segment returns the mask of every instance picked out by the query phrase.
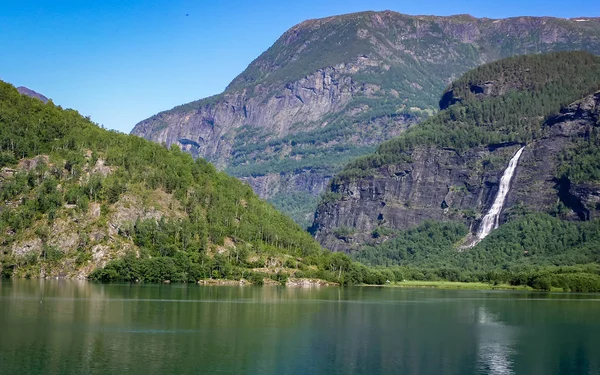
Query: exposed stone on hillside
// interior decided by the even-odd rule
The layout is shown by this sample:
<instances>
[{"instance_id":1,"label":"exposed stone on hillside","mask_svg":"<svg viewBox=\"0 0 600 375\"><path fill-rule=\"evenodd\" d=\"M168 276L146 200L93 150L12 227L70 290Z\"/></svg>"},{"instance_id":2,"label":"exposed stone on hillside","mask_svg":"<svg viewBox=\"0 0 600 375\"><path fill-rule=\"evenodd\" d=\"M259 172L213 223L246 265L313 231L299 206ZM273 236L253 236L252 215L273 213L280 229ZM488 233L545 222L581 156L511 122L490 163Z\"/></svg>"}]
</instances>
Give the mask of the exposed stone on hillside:
<instances>
[{"instance_id":1,"label":"exposed stone on hillside","mask_svg":"<svg viewBox=\"0 0 600 375\"><path fill-rule=\"evenodd\" d=\"M517 170L513 186L507 200L509 206L522 202L534 209L545 211L549 210L560 201L571 210L568 216L572 219L588 220L598 217L600 210L600 183L593 182L577 183L564 179L557 179L556 171L561 151L573 145L574 140L587 137L593 128L600 126L598 121L600 112L600 91L570 105L561 111L561 114L548 120L544 125L550 129L550 135L528 146L529 152L523 154L522 159Z\"/></svg>"},{"instance_id":2,"label":"exposed stone on hillside","mask_svg":"<svg viewBox=\"0 0 600 375\"><path fill-rule=\"evenodd\" d=\"M396 229L407 229L428 220L461 220L472 226L481 213L493 201L505 164L519 146L514 144L493 149L483 148L472 149L462 154L450 149L422 148L412 152L412 162L386 166L378 170L374 177L356 180L332 186L332 191L341 195L341 199L320 206L316 214L314 230L317 238L325 247L335 251L350 250L354 245L358 246L371 241L371 232L380 225ZM340 228L350 228L353 235L341 237L335 233Z\"/></svg>"},{"instance_id":3,"label":"exposed stone on hillside","mask_svg":"<svg viewBox=\"0 0 600 375\"><path fill-rule=\"evenodd\" d=\"M226 166L232 150L235 130L245 125L266 129L269 133L269 137L282 137L292 133L309 130L305 128L292 129L292 125L300 123L306 124L321 121L325 115L342 111L354 96L363 96L370 97L379 90L378 86L355 82L349 74L355 70L360 70L362 62L339 65L322 69L297 81L278 88L278 92L267 91L260 87L256 87L253 92L249 90L227 92L211 100L202 101L161 113L139 123L132 132L159 143L178 144L193 155L207 158L222 167ZM165 125L157 127L159 123Z\"/></svg>"},{"instance_id":4,"label":"exposed stone on hillside","mask_svg":"<svg viewBox=\"0 0 600 375\"><path fill-rule=\"evenodd\" d=\"M43 95L23 86L21 86L16 89L23 95L25 95L33 98L38 99L45 103L46 103L50 100L49 99Z\"/></svg>"}]
</instances>

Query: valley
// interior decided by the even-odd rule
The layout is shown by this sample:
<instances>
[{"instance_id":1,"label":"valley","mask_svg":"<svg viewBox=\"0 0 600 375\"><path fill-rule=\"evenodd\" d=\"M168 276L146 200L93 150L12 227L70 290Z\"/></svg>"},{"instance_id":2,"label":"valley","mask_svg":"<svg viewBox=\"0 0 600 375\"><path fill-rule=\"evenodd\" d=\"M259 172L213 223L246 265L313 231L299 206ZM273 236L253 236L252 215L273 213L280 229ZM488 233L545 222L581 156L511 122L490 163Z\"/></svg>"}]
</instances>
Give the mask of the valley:
<instances>
[{"instance_id":1,"label":"valley","mask_svg":"<svg viewBox=\"0 0 600 375\"><path fill-rule=\"evenodd\" d=\"M600 374L600 247L600 7L592 2L530 1L493 3L371 1L366 12L360 2L337 0L230 2L131 2L1 2L3 58L0 65L0 372L12 374L353 374Z\"/></svg>"},{"instance_id":2,"label":"valley","mask_svg":"<svg viewBox=\"0 0 600 375\"><path fill-rule=\"evenodd\" d=\"M155 141L104 130L72 110L65 110L31 90L2 85L0 148L2 207L0 211L1 272L5 277L76 278L102 281L219 283L225 280L247 283L348 285L438 281L488 283L547 290L600 291L598 212L600 208L598 138L600 57L584 51L538 53L498 59L505 55L519 54L534 45L545 50L567 48L560 40L595 51L597 38L595 18L579 33L556 26L557 19L521 18L489 22L468 17L418 17L370 12L305 22L293 28L235 79L223 95L177 107L138 124L133 132ZM484 48L471 60L458 53L476 40L483 44L491 31L506 24L555 30L552 39L544 36L534 44L512 42L514 47L499 54ZM416 45L412 58L424 58L431 69L417 74L416 65L389 53L407 48L381 49L392 40L413 40L406 30L417 30L418 38L451 36L456 44L446 52L457 64L444 63L449 70L434 69L443 60L430 49L439 39ZM345 36L353 48L316 56L324 31L336 37ZM373 75L379 67L405 78L377 81ZM429 80L432 85L411 92L407 77ZM342 61L363 48L371 48L354 65ZM287 87L287 94L271 96L280 85ZM457 34L456 24L469 25ZM393 34L375 34L383 27ZM258 197L269 198L274 207ZM389 28L396 23L407 27Z\"/></svg>"}]
</instances>

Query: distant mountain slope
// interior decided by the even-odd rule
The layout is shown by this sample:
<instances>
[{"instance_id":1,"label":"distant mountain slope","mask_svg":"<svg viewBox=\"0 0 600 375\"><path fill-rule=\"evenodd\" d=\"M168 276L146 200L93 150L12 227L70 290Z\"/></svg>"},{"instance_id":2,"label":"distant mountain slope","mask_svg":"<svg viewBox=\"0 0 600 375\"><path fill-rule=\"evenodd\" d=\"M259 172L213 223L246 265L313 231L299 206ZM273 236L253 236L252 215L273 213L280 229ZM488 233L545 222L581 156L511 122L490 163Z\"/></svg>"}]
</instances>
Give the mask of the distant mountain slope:
<instances>
[{"instance_id":1,"label":"distant mountain slope","mask_svg":"<svg viewBox=\"0 0 600 375\"><path fill-rule=\"evenodd\" d=\"M383 244L386 239L400 235L395 231L411 229L429 221L442 222L449 221L458 222L471 232L476 230L482 217L492 205L498 191L499 181L511 158L519 148L525 146L515 173L500 222L531 212L549 213L561 219L586 221L600 217L600 158L598 130L600 115L600 57L582 52L562 52L540 55L519 56L484 65L467 73L448 87L440 102L440 112L396 138L382 144L375 153L355 160L336 176L317 211L313 230L318 240L330 250L358 251L366 244ZM506 238L508 248L514 244L510 238Z\"/></svg>"},{"instance_id":2,"label":"distant mountain slope","mask_svg":"<svg viewBox=\"0 0 600 375\"><path fill-rule=\"evenodd\" d=\"M132 133L160 143L178 144L193 155L206 158L233 175L247 180L258 194L296 213L297 220L306 222L307 209L301 210L302 201L314 202L314 198L324 189L333 174L354 157L372 152L379 143L398 135L413 124L435 113L438 108L439 95L450 81L468 70L484 63L515 55L565 50L584 50L600 55L600 18L569 19L522 17L501 20L479 19L466 15L446 17L411 16L388 11L358 13L307 21L291 28L231 82L223 94L186 104L158 114L137 124Z\"/></svg>"},{"instance_id":3,"label":"distant mountain slope","mask_svg":"<svg viewBox=\"0 0 600 375\"><path fill-rule=\"evenodd\" d=\"M23 86L19 86L21 87L17 87L18 92L23 95L24 95L40 100L44 103L47 103L49 99L43 95Z\"/></svg>"}]
</instances>

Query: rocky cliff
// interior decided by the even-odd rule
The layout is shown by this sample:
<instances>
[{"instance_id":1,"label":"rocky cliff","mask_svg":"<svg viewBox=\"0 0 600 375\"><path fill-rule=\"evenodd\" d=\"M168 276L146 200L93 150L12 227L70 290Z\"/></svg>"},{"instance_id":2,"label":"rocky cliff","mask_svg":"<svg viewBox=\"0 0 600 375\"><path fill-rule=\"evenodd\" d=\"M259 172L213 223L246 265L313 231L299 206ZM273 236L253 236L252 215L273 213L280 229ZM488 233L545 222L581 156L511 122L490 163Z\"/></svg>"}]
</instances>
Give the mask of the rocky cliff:
<instances>
[{"instance_id":1,"label":"rocky cliff","mask_svg":"<svg viewBox=\"0 0 600 375\"><path fill-rule=\"evenodd\" d=\"M555 213L566 219L577 220L590 220L598 218L600 211L600 182L593 178L588 177L580 179L561 172L571 160L565 160L565 152L586 153L582 145L594 141L594 135L600 128L600 92L597 92L562 109L560 114L549 118L544 124L549 134L535 141L528 147L528 151L524 153L515 177L512 188L507 201L507 208L513 207L518 204L525 204L533 210L544 211L563 210ZM597 150L596 145L592 147Z\"/></svg>"},{"instance_id":2,"label":"rocky cliff","mask_svg":"<svg viewBox=\"0 0 600 375\"><path fill-rule=\"evenodd\" d=\"M486 62L517 54L581 48L600 55L600 18L565 19L522 17L501 20L479 19L464 15L448 17L412 16L387 11L358 13L303 22L289 30L230 84L223 94L183 105L158 114L137 124L131 133L168 145L177 144L192 155L207 158L231 174L248 181L263 198L281 191L292 190L317 195L322 191L320 187L351 158L372 152L376 145L399 134L407 128L437 111L438 95L450 81L469 69ZM306 180L295 175L311 173L318 185L306 182L284 186L290 180Z\"/></svg>"},{"instance_id":3,"label":"rocky cliff","mask_svg":"<svg viewBox=\"0 0 600 375\"><path fill-rule=\"evenodd\" d=\"M497 192L500 178L510 159L521 146L526 146L519 162L503 212L502 223L511 215L526 212L550 212L564 219L587 220L597 217L600 207L600 186L590 174L569 172L569 164L584 165L593 161L569 160L569 154L588 154L584 148L597 149L594 143L598 128L600 93L593 94L562 109L558 115L551 116L544 121L539 117L539 128L533 118L528 126L524 120L528 115L503 100L502 95L508 96L538 90L527 85L526 80L535 78L528 74L505 84L484 75L477 82L478 72L470 75L466 81L469 95L459 89L460 84L449 88L441 103L452 101L454 105L443 105L439 118L452 111L447 120L439 120L448 138L452 137L452 125L462 120L452 120L456 114L465 111L482 111L473 118L485 118L485 103L495 99L495 118L490 114L492 123L500 123L504 113L500 106L506 105L507 111L519 113L516 117L518 128L508 136L509 125L490 131L481 137L480 145L468 147L440 147L435 141L409 146L407 140L382 146L378 152L380 158L391 160L393 154L385 153L385 149L395 149L405 160L384 163L356 178L340 176L335 179L317 211L312 229L317 239L327 248L338 251L349 251L361 248L365 244L383 240L372 235L377 228L396 230L411 228L428 220L441 221L462 221L474 232L482 216L492 204ZM483 141L494 132L516 140L493 143ZM473 122L470 132L476 133L486 126L481 119ZM410 130L405 138L436 121L435 118ZM500 70L493 67L487 71L499 71L501 75L510 73L510 63L506 63ZM487 91L477 89L485 83L489 86ZM600 88L600 82L594 82L590 87Z\"/></svg>"}]
</instances>

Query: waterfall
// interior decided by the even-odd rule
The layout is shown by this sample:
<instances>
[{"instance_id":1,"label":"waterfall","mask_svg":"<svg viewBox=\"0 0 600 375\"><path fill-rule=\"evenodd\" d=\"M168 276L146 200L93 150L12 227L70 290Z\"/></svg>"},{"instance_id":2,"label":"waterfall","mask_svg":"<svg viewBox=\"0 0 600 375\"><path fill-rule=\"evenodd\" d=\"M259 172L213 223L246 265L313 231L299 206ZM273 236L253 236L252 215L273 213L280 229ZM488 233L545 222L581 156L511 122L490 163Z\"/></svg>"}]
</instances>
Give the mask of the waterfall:
<instances>
[{"instance_id":1,"label":"waterfall","mask_svg":"<svg viewBox=\"0 0 600 375\"><path fill-rule=\"evenodd\" d=\"M520 157L525 147L521 147L511 159L501 178L499 189L492 206L483 219L476 234L476 241L470 246L474 246L482 240L493 230L499 226L499 217L505 202L506 197L510 189L510 184L518 163Z\"/></svg>"}]
</instances>

